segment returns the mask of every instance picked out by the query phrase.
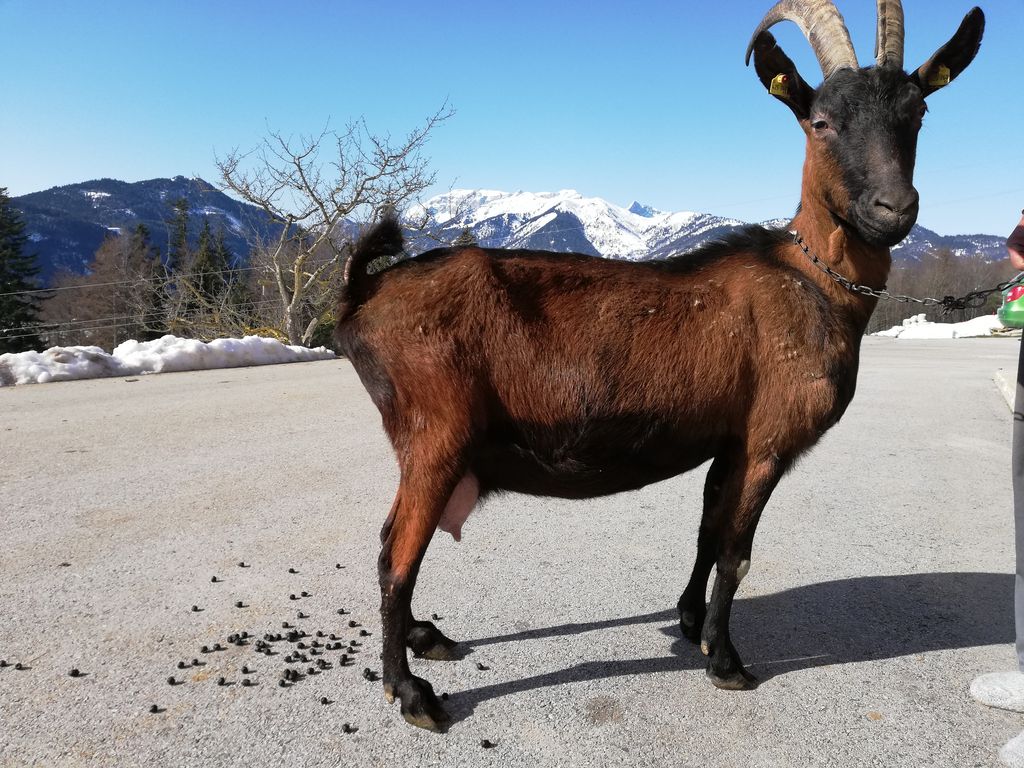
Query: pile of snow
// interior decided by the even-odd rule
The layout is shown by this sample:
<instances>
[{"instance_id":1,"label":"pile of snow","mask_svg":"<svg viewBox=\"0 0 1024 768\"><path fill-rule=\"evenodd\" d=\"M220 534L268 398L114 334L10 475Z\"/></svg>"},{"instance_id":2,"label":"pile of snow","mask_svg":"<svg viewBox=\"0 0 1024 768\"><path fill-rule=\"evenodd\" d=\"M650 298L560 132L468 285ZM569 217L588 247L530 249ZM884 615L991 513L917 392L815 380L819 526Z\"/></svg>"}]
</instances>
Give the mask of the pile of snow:
<instances>
[{"instance_id":1,"label":"pile of snow","mask_svg":"<svg viewBox=\"0 0 1024 768\"><path fill-rule=\"evenodd\" d=\"M924 313L907 318L900 325L871 335L913 340L926 339L947 339L991 336L997 331L1001 331L1004 327L996 315L981 316L961 323L939 323L926 321Z\"/></svg>"},{"instance_id":2,"label":"pile of snow","mask_svg":"<svg viewBox=\"0 0 1024 768\"><path fill-rule=\"evenodd\" d=\"M286 345L275 339L249 335L241 339L221 338L208 343L166 335L159 339L147 342L125 341L110 354L95 346L53 347L41 353L33 351L0 355L0 386L165 372L185 371L333 359L335 354L324 347L310 348Z\"/></svg>"}]
</instances>

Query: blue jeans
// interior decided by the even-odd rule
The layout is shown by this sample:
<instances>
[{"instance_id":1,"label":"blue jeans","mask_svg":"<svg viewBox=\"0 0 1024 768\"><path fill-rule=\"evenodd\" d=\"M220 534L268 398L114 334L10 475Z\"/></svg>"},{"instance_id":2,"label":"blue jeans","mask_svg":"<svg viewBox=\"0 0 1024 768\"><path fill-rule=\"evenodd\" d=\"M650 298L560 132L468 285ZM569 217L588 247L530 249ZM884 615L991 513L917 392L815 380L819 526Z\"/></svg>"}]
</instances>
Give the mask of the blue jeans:
<instances>
[{"instance_id":1,"label":"blue jeans","mask_svg":"<svg viewBox=\"0 0 1024 768\"><path fill-rule=\"evenodd\" d=\"M1020 670L1024 673L1024 338L1022 338L1018 364L1013 421L1012 460L1012 483L1014 506L1016 569L1014 603L1016 635L1016 650Z\"/></svg>"}]
</instances>

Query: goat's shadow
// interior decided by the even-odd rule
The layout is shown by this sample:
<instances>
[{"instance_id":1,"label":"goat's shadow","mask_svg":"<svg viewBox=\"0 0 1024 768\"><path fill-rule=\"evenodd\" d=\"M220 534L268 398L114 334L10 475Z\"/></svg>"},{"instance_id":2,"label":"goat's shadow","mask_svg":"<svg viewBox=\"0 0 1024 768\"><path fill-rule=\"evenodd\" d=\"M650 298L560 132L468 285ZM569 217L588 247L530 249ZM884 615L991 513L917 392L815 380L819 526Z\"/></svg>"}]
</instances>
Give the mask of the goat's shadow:
<instances>
[{"instance_id":1,"label":"goat's shadow","mask_svg":"<svg viewBox=\"0 0 1024 768\"><path fill-rule=\"evenodd\" d=\"M855 662L887 659L932 651L1011 643L1015 639L1012 613L1013 575L989 573L930 573L855 578L803 586L777 593L735 601L731 625L732 638L750 671L763 682L790 671ZM455 721L468 717L478 703L523 691L605 678L705 669L706 659L679 633L677 611L673 609L617 619L554 626L464 641L465 652L488 645L573 635L628 625L664 623L658 630L672 639L669 656L584 662L561 670L450 694L448 708Z\"/></svg>"}]
</instances>

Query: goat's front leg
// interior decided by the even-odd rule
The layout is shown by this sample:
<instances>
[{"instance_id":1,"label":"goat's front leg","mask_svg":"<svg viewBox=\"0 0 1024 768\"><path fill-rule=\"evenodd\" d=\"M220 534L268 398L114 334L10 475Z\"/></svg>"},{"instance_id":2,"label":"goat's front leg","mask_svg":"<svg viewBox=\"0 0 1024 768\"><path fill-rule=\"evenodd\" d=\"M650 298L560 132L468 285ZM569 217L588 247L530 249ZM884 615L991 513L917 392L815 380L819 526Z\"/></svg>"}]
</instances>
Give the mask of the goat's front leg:
<instances>
[{"instance_id":1,"label":"goat's front leg","mask_svg":"<svg viewBox=\"0 0 1024 768\"><path fill-rule=\"evenodd\" d=\"M708 579L718 556L718 530L723 494L723 485L729 473L730 461L734 459L728 454L724 453L713 460L705 481L703 499L703 512L698 535L696 559L688 583L677 604L682 635L696 645L700 642L703 625L707 614L706 595Z\"/></svg>"},{"instance_id":2,"label":"goat's front leg","mask_svg":"<svg viewBox=\"0 0 1024 768\"><path fill-rule=\"evenodd\" d=\"M390 701L399 698L403 717L412 725L439 732L447 728L450 718L441 705L429 682L412 674L408 664L406 645L414 628L411 607L412 596L420 564L455 482L446 480L447 473L440 467L435 467L433 472L420 470L414 474L404 471L394 505L382 532L382 546L378 566L382 599L381 606L383 645L383 681L386 698Z\"/></svg>"},{"instance_id":3,"label":"goat's front leg","mask_svg":"<svg viewBox=\"0 0 1024 768\"><path fill-rule=\"evenodd\" d=\"M757 686L758 680L746 670L731 641L729 626L732 603L739 585L749 570L753 537L763 508L784 471L783 463L775 456L765 460L742 462L723 487L723 516L720 520L717 571L708 610L701 633L701 650L709 659L707 674L716 687L729 690L751 689Z\"/></svg>"}]
</instances>

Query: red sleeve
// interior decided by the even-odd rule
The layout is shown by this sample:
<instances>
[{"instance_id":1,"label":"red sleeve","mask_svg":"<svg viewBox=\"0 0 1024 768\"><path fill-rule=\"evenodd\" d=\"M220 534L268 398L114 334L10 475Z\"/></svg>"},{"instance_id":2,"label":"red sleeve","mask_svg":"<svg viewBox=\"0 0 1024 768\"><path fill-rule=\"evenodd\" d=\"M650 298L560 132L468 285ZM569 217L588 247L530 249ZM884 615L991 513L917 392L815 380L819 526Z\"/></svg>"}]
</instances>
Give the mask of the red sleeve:
<instances>
[{"instance_id":1,"label":"red sleeve","mask_svg":"<svg viewBox=\"0 0 1024 768\"><path fill-rule=\"evenodd\" d=\"M1012 249L1023 255L1024 255L1024 225L1018 225L1007 239L1006 244L1007 248Z\"/></svg>"}]
</instances>

